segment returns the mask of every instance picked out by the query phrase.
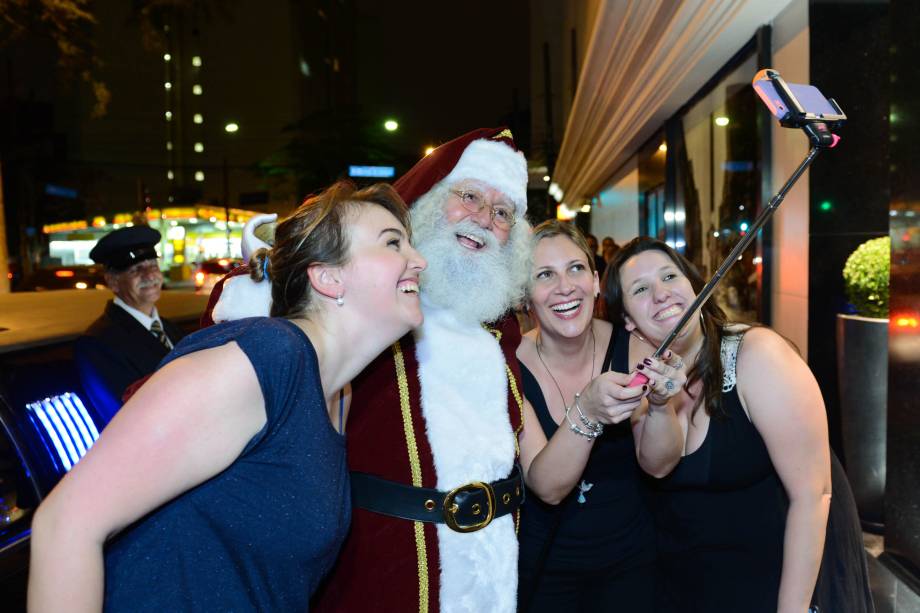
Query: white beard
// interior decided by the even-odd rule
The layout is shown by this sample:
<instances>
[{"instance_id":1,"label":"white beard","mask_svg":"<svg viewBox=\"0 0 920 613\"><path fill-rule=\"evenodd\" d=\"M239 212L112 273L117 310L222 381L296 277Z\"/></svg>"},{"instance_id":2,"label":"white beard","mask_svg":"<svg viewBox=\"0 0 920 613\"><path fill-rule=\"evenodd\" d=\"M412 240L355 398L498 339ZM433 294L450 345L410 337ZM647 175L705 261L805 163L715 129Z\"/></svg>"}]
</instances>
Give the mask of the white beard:
<instances>
[{"instance_id":1,"label":"white beard","mask_svg":"<svg viewBox=\"0 0 920 613\"><path fill-rule=\"evenodd\" d=\"M529 224L521 218L513 228L508 241L502 246L491 231L482 228L468 218L452 224L443 219L444 190L437 187L416 202L412 209L413 244L427 260L428 266L421 276L422 291L428 303L450 310L459 320L478 323L496 321L523 299L530 267ZM469 250L457 241L457 233L471 234L484 243L484 247L477 251Z\"/></svg>"},{"instance_id":2,"label":"white beard","mask_svg":"<svg viewBox=\"0 0 920 613\"><path fill-rule=\"evenodd\" d=\"M417 248L427 260L428 268L421 274L421 285L428 301L433 304L450 310L461 320L476 322L485 322L497 320L513 306L513 284L505 250L490 231L484 230L470 220L464 220L452 225L439 224L430 236L418 237ZM479 251L471 251L459 243L456 236L458 232L472 235L485 242L485 247Z\"/></svg>"}]
</instances>

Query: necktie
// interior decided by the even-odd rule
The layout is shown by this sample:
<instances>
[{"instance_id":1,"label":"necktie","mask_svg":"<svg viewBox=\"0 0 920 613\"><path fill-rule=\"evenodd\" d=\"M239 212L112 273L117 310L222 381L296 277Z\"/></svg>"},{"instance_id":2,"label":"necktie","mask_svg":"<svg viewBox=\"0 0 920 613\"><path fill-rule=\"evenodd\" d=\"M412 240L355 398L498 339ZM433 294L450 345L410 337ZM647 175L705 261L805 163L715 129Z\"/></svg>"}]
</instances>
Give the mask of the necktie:
<instances>
[{"instance_id":1,"label":"necktie","mask_svg":"<svg viewBox=\"0 0 920 613\"><path fill-rule=\"evenodd\" d=\"M172 349L172 345L167 336L159 320L154 320L151 325L150 330L162 345L168 349Z\"/></svg>"}]
</instances>

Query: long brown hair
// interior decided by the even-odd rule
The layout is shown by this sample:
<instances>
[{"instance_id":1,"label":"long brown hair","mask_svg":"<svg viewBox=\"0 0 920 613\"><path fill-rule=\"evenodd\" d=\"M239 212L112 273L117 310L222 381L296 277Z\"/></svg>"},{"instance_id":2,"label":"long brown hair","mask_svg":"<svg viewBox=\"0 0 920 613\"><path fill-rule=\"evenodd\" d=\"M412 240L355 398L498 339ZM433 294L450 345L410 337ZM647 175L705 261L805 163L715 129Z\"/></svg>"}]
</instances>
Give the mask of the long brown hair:
<instances>
[{"instance_id":1,"label":"long brown hair","mask_svg":"<svg viewBox=\"0 0 920 613\"><path fill-rule=\"evenodd\" d=\"M272 283L272 297L271 316L292 318L303 316L313 308L311 287L307 271L312 264L339 266L346 264L350 247L346 227L347 216L363 203L379 205L394 215L409 232L409 215L405 203L389 184L379 183L359 190L351 181L339 181L320 193L308 198L287 218L277 225L274 246L270 249L258 249L250 259L250 276L257 281L262 280L266 272Z\"/></svg>"},{"instance_id":2,"label":"long brown hair","mask_svg":"<svg viewBox=\"0 0 920 613\"><path fill-rule=\"evenodd\" d=\"M702 328L704 339L695 363L688 374L686 388L690 388L696 381L703 380L703 393L695 399L692 415L701 407L702 399L706 398L705 409L710 416L725 417L721 401L723 370L721 360L721 342L727 318L724 312L711 298L702 307ZM626 325L620 269L630 258L645 251L656 250L665 254L689 280L695 293L699 293L706 283L693 264L665 243L656 239L643 236L634 239L619 249L607 268L605 275L604 292L607 305L607 319L615 324Z\"/></svg>"}]
</instances>

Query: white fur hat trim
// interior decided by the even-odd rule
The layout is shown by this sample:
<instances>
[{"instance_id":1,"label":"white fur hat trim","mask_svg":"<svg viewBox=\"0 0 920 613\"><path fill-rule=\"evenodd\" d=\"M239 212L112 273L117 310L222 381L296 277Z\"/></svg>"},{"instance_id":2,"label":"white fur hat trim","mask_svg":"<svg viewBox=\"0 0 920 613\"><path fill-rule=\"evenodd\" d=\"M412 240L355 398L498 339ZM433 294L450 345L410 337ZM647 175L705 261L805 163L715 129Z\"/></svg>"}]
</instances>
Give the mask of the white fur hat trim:
<instances>
[{"instance_id":1,"label":"white fur hat trim","mask_svg":"<svg viewBox=\"0 0 920 613\"><path fill-rule=\"evenodd\" d=\"M527 208L527 197L526 192L528 180L527 164L523 153L514 150L506 144L498 141L479 139L469 144L452 170L444 180L448 185L465 179L472 179L483 182L500 191L514 203L517 215L525 215Z\"/></svg>"}]
</instances>

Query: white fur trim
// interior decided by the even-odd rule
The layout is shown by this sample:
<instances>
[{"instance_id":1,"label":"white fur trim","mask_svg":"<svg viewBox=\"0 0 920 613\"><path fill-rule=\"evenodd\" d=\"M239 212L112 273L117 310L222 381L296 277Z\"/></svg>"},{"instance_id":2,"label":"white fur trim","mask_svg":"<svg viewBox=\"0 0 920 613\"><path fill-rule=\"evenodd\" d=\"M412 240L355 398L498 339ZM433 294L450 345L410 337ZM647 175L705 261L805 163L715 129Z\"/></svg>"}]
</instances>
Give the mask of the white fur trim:
<instances>
[{"instance_id":1,"label":"white fur trim","mask_svg":"<svg viewBox=\"0 0 920 613\"><path fill-rule=\"evenodd\" d=\"M467 146L457 163L445 179L447 185L465 179L477 179L499 190L513 202L519 215L525 215L527 208L527 198L526 193L528 178L526 159L522 153L514 150L503 142L483 139L473 141Z\"/></svg>"},{"instance_id":2,"label":"white fur trim","mask_svg":"<svg viewBox=\"0 0 920 613\"><path fill-rule=\"evenodd\" d=\"M494 336L482 327L458 322L451 312L425 304L423 300L424 323L415 333L421 392L421 405L438 480L437 489L448 490L472 481L489 482L506 477L513 467L515 456L514 434L508 418L506 361ZM440 603L442 612L512 612L516 609L518 544L514 529L513 515L505 515L479 531L464 534L453 531L444 525L437 525L441 568Z\"/></svg>"},{"instance_id":3,"label":"white fur trim","mask_svg":"<svg viewBox=\"0 0 920 613\"><path fill-rule=\"evenodd\" d=\"M229 278L225 281L219 298L212 312L212 318L216 323L257 316L269 316L272 302L271 295L271 285L268 281L255 282L247 275L240 275Z\"/></svg>"}]
</instances>

